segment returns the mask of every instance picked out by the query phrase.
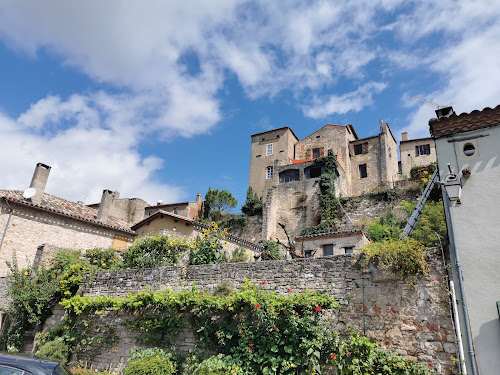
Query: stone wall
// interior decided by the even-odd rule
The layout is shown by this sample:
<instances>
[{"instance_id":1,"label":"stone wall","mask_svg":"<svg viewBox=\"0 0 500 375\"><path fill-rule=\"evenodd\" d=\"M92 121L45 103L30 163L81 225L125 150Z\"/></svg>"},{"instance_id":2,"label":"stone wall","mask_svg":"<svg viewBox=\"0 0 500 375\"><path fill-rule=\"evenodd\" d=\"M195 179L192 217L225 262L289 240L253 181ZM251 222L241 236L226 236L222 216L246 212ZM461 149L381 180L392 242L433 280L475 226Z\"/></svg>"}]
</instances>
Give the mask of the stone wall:
<instances>
[{"instance_id":1,"label":"stone wall","mask_svg":"<svg viewBox=\"0 0 500 375\"><path fill-rule=\"evenodd\" d=\"M80 290L84 295L93 296L107 295L121 297L144 290L148 287L154 290L191 288L193 281L199 289L212 290L222 282L227 282L232 288L239 288L247 279L264 289L285 295L288 287L295 293L307 290L328 292L340 302L340 308L330 318L333 329L340 331L352 327L379 341L381 346L418 361L442 374L451 374L452 362L450 358L456 351L453 326L450 314L446 283L447 275L439 252L429 255L431 270L429 278L420 280L413 291L406 283L376 272L363 273L353 267L353 258L349 256L337 256L313 259L193 266L183 269L179 267L165 267L150 269L98 273L92 283ZM94 368L116 371L126 363L130 348L135 345L134 334L125 329L117 329L121 340L93 359ZM110 324L119 324L130 317L123 313L119 315L108 313L100 316L100 322ZM180 334L178 338L178 348L188 349L194 342L193 336ZM56 313L53 324L58 320Z\"/></svg>"},{"instance_id":2,"label":"stone wall","mask_svg":"<svg viewBox=\"0 0 500 375\"><path fill-rule=\"evenodd\" d=\"M425 138L421 139L417 139L400 142L400 151L401 161L402 175L410 179L410 172L412 167L417 166L422 166L430 164L436 162L436 149L434 140L431 138ZM429 144L430 154L422 155L417 155L415 147Z\"/></svg>"},{"instance_id":3,"label":"stone wall","mask_svg":"<svg viewBox=\"0 0 500 375\"><path fill-rule=\"evenodd\" d=\"M132 235L112 230L93 224L75 220L64 216L13 204L11 203L12 208L14 209L0 253L0 276L6 276L8 271L5 261L10 260L15 252L20 267L25 267L32 264L35 258L38 247L43 244L48 244L56 246L77 249L84 249L96 247L107 248L112 247L116 235L128 237L131 242ZM9 213L5 204L0 201L0 227L3 231L7 224Z\"/></svg>"}]
</instances>

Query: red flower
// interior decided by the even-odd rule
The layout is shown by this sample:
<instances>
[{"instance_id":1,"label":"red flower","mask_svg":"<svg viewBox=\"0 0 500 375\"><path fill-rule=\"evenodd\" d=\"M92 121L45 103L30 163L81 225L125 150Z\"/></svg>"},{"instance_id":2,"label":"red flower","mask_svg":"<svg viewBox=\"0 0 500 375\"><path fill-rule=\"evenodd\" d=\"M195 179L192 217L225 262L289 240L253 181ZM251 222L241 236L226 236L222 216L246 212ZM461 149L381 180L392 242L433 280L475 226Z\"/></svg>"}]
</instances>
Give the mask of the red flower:
<instances>
[{"instance_id":1,"label":"red flower","mask_svg":"<svg viewBox=\"0 0 500 375\"><path fill-rule=\"evenodd\" d=\"M276 327L273 329L276 331L278 331L278 328Z\"/></svg>"},{"instance_id":2,"label":"red flower","mask_svg":"<svg viewBox=\"0 0 500 375\"><path fill-rule=\"evenodd\" d=\"M287 291L288 293L292 291L291 290L290 288L287 288Z\"/></svg>"},{"instance_id":3,"label":"red flower","mask_svg":"<svg viewBox=\"0 0 500 375\"><path fill-rule=\"evenodd\" d=\"M259 308L260 306L260 304L258 302L255 306L257 307L255 308Z\"/></svg>"},{"instance_id":4,"label":"red flower","mask_svg":"<svg viewBox=\"0 0 500 375\"><path fill-rule=\"evenodd\" d=\"M287 311L284 311L285 316L287 313Z\"/></svg>"},{"instance_id":5,"label":"red flower","mask_svg":"<svg viewBox=\"0 0 500 375\"><path fill-rule=\"evenodd\" d=\"M320 312L322 309L319 305L315 310L316 312Z\"/></svg>"},{"instance_id":6,"label":"red flower","mask_svg":"<svg viewBox=\"0 0 500 375\"><path fill-rule=\"evenodd\" d=\"M252 348L253 346L252 342L251 344L250 342L249 347Z\"/></svg>"},{"instance_id":7,"label":"red flower","mask_svg":"<svg viewBox=\"0 0 500 375\"><path fill-rule=\"evenodd\" d=\"M297 313L296 311L295 316L298 316L298 312Z\"/></svg>"},{"instance_id":8,"label":"red flower","mask_svg":"<svg viewBox=\"0 0 500 375\"><path fill-rule=\"evenodd\" d=\"M266 284L266 281L262 281L261 284Z\"/></svg>"},{"instance_id":9,"label":"red flower","mask_svg":"<svg viewBox=\"0 0 500 375\"><path fill-rule=\"evenodd\" d=\"M352 353L351 352L347 352L347 356L351 356Z\"/></svg>"},{"instance_id":10,"label":"red flower","mask_svg":"<svg viewBox=\"0 0 500 375\"><path fill-rule=\"evenodd\" d=\"M336 358L336 354L332 353L331 355L334 360Z\"/></svg>"}]
</instances>

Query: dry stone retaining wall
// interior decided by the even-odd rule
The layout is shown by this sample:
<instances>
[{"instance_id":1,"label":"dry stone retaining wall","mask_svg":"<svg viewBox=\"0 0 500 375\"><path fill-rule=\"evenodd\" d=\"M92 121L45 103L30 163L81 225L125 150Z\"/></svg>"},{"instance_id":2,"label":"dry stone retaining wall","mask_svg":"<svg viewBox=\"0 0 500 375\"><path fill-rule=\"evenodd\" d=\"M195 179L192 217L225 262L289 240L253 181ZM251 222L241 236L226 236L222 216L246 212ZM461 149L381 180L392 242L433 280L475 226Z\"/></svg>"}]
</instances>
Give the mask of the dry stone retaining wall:
<instances>
[{"instance_id":1,"label":"dry stone retaining wall","mask_svg":"<svg viewBox=\"0 0 500 375\"><path fill-rule=\"evenodd\" d=\"M453 366L450 356L455 356L455 342L453 326L450 316L448 296L446 292L446 272L439 255L431 255L431 272L429 278L420 280L413 291L405 282L388 278L383 274L363 273L353 267L353 258L344 255L315 259L311 259L191 266L184 270L180 267L163 267L152 269L103 272L97 275L93 282L81 291L84 295L93 296L108 295L117 297L142 291L147 287L157 291L170 287L174 290L192 287L194 281L198 289L212 290L221 283L226 281L231 287L239 288L247 279L265 289L283 295L289 287L294 294L308 290L330 292L340 303L340 308L330 317L332 328L338 331L351 327L361 332L366 328L366 335L377 339L382 347L414 359L444 374L450 374ZM121 340L110 349L93 359L94 368L116 370L124 366L129 355L129 350L134 344L134 333L124 329L118 329ZM178 338L178 348L186 350L194 344L194 337L186 330ZM101 316L101 320L118 324L131 317L121 312L120 315Z\"/></svg>"}]
</instances>

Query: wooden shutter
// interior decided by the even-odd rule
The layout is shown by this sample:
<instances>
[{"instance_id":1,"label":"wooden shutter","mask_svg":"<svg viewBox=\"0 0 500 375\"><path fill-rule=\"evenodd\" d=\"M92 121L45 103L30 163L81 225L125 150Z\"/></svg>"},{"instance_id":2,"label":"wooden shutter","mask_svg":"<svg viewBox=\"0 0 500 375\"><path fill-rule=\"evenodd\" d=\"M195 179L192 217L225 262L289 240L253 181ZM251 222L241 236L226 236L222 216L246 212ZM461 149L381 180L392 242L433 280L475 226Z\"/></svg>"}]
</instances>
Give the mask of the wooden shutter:
<instances>
[{"instance_id":1,"label":"wooden shutter","mask_svg":"<svg viewBox=\"0 0 500 375\"><path fill-rule=\"evenodd\" d=\"M363 144L362 151L363 154L368 153L368 142L364 142Z\"/></svg>"}]
</instances>

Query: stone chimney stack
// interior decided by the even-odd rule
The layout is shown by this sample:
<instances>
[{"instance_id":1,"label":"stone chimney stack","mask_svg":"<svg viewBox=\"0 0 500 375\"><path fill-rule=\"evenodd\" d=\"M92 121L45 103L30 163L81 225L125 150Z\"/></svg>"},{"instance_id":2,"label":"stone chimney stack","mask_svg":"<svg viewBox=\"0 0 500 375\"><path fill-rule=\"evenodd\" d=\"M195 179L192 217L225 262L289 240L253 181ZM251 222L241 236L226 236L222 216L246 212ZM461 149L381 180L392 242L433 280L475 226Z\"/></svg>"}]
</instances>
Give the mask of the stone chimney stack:
<instances>
[{"instance_id":1,"label":"stone chimney stack","mask_svg":"<svg viewBox=\"0 0 500 375\"><path fill-rule=\"evenodd\" d=\"M104 222L106 222L109 216L109 215L114 194L111 190L103 190L102 198L98 208L97 221Z\"/></svg>"},{"instance_id":2,"label":"stone chimney stack","mask_svg":"<svg viewBox=\"0 0 500 375\"><path fill-rule=\"evenodd\" d=\"M199 193L198 193L196 198L196 202L202 203L200 202L202 202L202 195Z\"/></svg>"},{"instance_id":3,"label":"stone chimney stack","mask_svg":"<svg viewBox=\"0 0 500 375\"><path fill-rule=\"evenodd\" d=\"M36 169L35 169L30 186L30 188L36 188L36 193L31 199L32 203L38 204L41 202L44 192L49 175L51 167L42 163L37 163Z\"/></svg>"},{"instance_id":4,"label":"stone chimney stack","mask_svg":"<svg viewBox=\"0 0 500 375\"><path fill-rule=\"evenodd\" d=\"M401 136L402 141L408 141L409 139L408 133L407 132L403 132L402 131Z\"/></svg>"}]
</instances>

